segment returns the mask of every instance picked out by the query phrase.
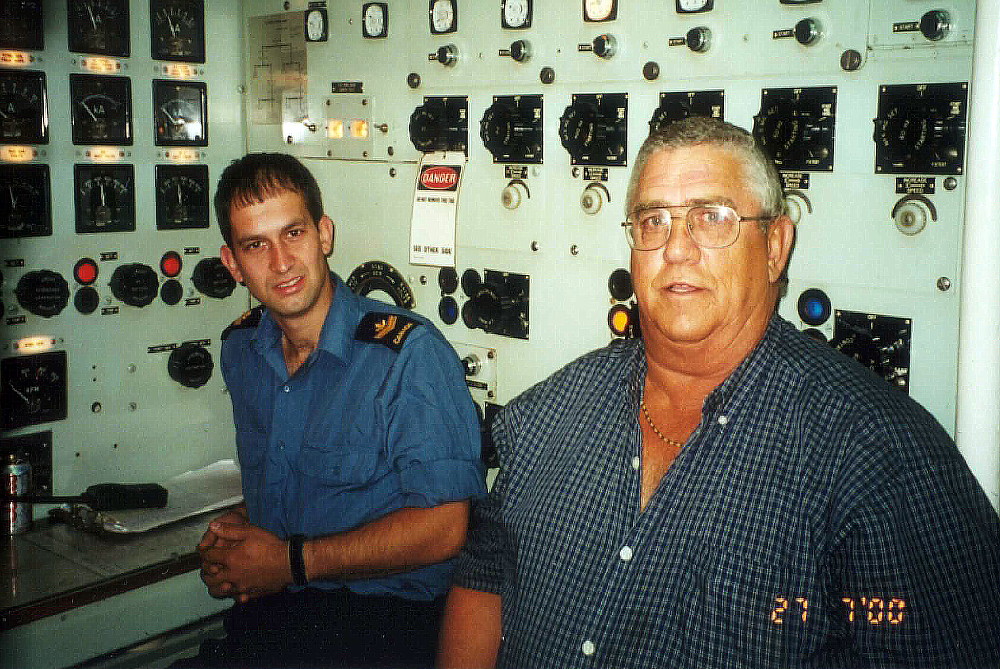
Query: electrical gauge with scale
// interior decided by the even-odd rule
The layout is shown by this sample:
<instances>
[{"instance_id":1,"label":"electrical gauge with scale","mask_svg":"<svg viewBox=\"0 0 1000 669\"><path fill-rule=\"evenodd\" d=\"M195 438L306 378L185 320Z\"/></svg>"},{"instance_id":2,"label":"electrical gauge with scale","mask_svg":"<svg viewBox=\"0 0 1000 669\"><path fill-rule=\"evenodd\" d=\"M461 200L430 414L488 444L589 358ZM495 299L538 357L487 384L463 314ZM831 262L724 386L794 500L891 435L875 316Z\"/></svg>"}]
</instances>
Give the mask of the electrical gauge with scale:
<instances>
[{"instance_id":1,"label":"electrical gauge with scale","mask_svg":"<svg viewBox=\"0 0 1000 669\"><path fill-rule=\"evenodd\" d=\"M602 22L616 19L618 6L617 0L583 0L583 15L584 21L591 22Z\"/></svg>"},{"instance_id":2,"label":"electrical gauge with scale","mask_svg":"<svg viewBox=\"0 0 1000 669\"><path fill-rule=\"evenodd\" d=\"M157 146L207 146L208 117L207 112L207 88L204 82L189 82L166 80L153 80L154 131L154 141Z\"/></svg>"},{"instance_id":3,"label":"electrical gauge with scale","mask_svg":"<svg viewBox=\"0 0 1000 669\"><path fill-rule=\"evenodd\" d=\"M68 49L73 52L122 57L126 57L130 55L129 6L127 0L69 0L67 6L68 18Z\"/></svg>"},{"instance_id":4,"label":"electrical gauge with scale","mask_svg":"<svg viewBox=\"0 0 1000 669\"><path fill-rule=\"evenodd\" d=\"M384 2L367 2L362 7L362 31L363 37L370 39L387 37L388 33L388 4Z\"/></svg>"},{"instance_id":5,"label":"electrical gauge with scale","mask_svg":"<svg viewBox=\"0 0 1000 669\"><path fill-rule=\"evenodd\" d=\"M102 75L70 74L70 91L72 107L71 116L73 145L132 145L131 83L128 77Z\"/></svg>"},{"instance_id":6,"label":"electrical gauge with scale","mask_svg":"<svg viewBox=\"0 0 1000 669\"><path fill-rule=\"evenodd\" d=\"M49 166L44 164L0 164L0 238L14 238L47 236L52 234L50 195Z\"/></svg>"},{"instance_id":7,"label":"electrical gauge with scale","mask_svg":"<svg viewBox=\"0 0 1000 669\"><path fill-rule=\"evenodd\" d=\"M122 232L135 230L135 212L134 169L132 165L105 165L77 164L74 169L75 189L76 233Z\"/></svg>"},{"instance_id":8,"label":"electrical gauge with scale","mask_svg":"<svg viewBox=\"0 0 1000 669\"><path fill-rule=\"evenodd\" d=\"M156 206L156 226L158 230L166 230L208 228L210 224L209 219L209 174L207 165L162 165L156 165L155 172Z\"/></svg>"},{"instance_id":9,"label":"electrical gauge with scale","mask_svg":"<svg viewBox=\"0 0 1000 669\"><path fill-rule=\"evenodd\" d=\"M16 71L0 70L0 144L48 144L48 117L45 73L36 71Z\"/></svg>"},{"instance_id":10,"label":"electrical gauge with scale","mask_svg":"<svg viewBox=\"0 0 1000 669\"><path fill-rule=\"evenodd\" d=\"M706 12L713 9L714 0L675 0L677 13L695 13Z\"/></svg>"},{"instance_id":11,"label":"electrical gauge with scale","mask_svg":"<svg viewBox=\"0 0 1000 669\"><path fill-rule=\"evenodd\" d=\"M501 27L507 29L525 29L531 26L533 10L532 0L503 0L501 10Z\"/></svg>"},{"instance_id":12,"label":"electrical gauge with scale","mask_svg":"<svg viewBox=\"0 0 1000 669\"><path fill-rule=\"evenodd\" d=\"M328 40L329 33L328 20L328 14L326 8L322 7L311 7L305 11L304 18L304 28L305 40L308 42L324 42Z\"/></svg>"},{"instance_id":13,"label":"electrical gauge with scale","mask_svg":"<svg viewBox=\"0 0 1000 669\"><path fill-rule=\"evenodd\" d=\"M204 0L150 0L151 34L151 50L152 58L159 60L205 63L205 11Z\"/></svg>"},{"instance_id":14,"label":"electrical gauge with scale","mask_svg":"<svg viewBox=\"0 0 1000 669\"><path fill-rule=\"evenodd\" d=\"M43 0L4 0L0 5L0 49L25 50L42 50L44 46L43 13Z\"/></svg>"},{"instance_id":15,"label":"electrical gauge with scale","mask_svg":"<svg viewBox=\"0 0 1000 669\"><path fill-rule=\"evenodd\" d=\"M445 34L457 32L458 22L456 0L430 0L429 7L430 33L435 34Z\"/></svg>"}]
</instances>

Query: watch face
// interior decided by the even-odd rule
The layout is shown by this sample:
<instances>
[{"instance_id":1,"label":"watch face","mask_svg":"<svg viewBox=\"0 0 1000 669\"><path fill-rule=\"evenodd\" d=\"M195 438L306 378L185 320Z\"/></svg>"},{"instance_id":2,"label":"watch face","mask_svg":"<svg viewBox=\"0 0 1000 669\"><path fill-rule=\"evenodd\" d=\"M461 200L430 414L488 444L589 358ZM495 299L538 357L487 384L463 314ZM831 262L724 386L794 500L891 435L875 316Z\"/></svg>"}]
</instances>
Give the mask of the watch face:
<instances>
[{"instance_id":1,"label":"watch face","mask_svg":"<svg viewBox=\"0 0 1000 669\"><path fill-rule=\"evenodd\" d=\"M1 0L0 5L0 48L19 50L42 50L44 46L43 13L42 0Z\"/></svg>"},{"instance_id":2,"label":"watch face","mask_svg":"<svg viewBox=\"0 0 1000 669\"><path fill-rule=\"evenodd\" d=\"M327 13L326 9L320 8L313 8L306 11L305 16L305 34L306 40L311 42L324 41L328 40L328 30Z\"/></svg>"},{"instance_id":3,"label":"watch face","mask_svg":"<svg viewBox=\"0 0 1000 669\"><path fill-rule=\"evenodd\" d=\"M181 82L169 80L153 80L154 134L155 144L159 146L206 146L208 129L207 100L206 84L202 82Z\"/></svg>"},{"instance_id":4,"label":"watch face","mask_svg":"<svg viewBox=\"0 0 1000 669\"><path fill-rule=\"evenodd\" d=\"M50 201L49 166L42 164L0 164L0 238L10 238L48 236L52 234Z\"/></svg>"},{"instance_id":5,"label":"watch face","mask_svg":"<svg viewBox=\"0 0 1000 669\"><path fill-rule=\"evenodd\" d=\"M388 30L388 7L387 3L381 2L373 2L363 5L362 12L362 30L364 38L383 38L387 36Z\"/></svg>"},{"instance_id":6,"label":"watch face","mask_svg":"<svg viewBox=\"0 0 1000 669\"><path fill-rule=\"evenodd\" d=\"M503 28L510 29L521 29L530 27L532 18L532 4L531 0L503 0L501 14L501 24Z\"/></svg>"},{"instance_id":7,"label":"watch face","mask_svg":"<svg viewBox=\"0 0 1000 669\"><path fill-rule=\"evenodd\" d=\"M45 72L0 70L0 144L48 144L48 117Z\"/></svg>"},{"instance_id":8,"label":"watch face","mask_svg":"<svg viewBox=\"0 0 1000 669\"><path fill-rule=\"evenodd\" d=\"M70 51L111 56L128 56L130 52L129 33L129 9L127 0L69 0L67 7L68 15L68 46Z\"/></svg>"},{"instance_id":9,"label":"watch face","mask_svg":"<svg viewBox=\"0 0 1000 669\"><path fill-rule=\"evenodd\" d=\"M157 165L155 169L156 209L156 225L158 230L209 228L209 182L208 167L204 165Z\"/></svg>"},{"instance_id":10,"label":"watch face","mask_svg":"<svg viewBox=\"0 0 1000 669\"><path fill-rule=\"evenodd\" d=\"M85 233L135 231L134 170L132 165L102 165L78 164L74 167L76 219L76 233Z\"/></svg>"},{"instance_id":11,"label":"watch face","mask_svg":"<svg viewBox=\"0 0 1000 669\"><path fill-rule=\"evenodd\" d=\"M72 131L73 143L77 145L95 144L102 145L132 145L131 83L128 77L80 74L71 74L70 79Z\"/></svg>"},{"instance_id":12,"label":"watch face","mask_svg":"<svg viewBox=\"0 0 1000 669\"><path fill-rule=\"evenodd\" d=\"M151 46L152 58L161 60L205 63L205 55L204 0L150 0L151 32Z\"/></svg>"},{"instance_id":13,"label":"watch face","mask_svg":"<svg viewBox=\"0 0 1000 669\"><path fill-rule=\"evenodd\" d=\"M432 34L442 34L455 32L457 29L457 8L454 0L430 0L429 10L430 16L430 29Z\"/></svg>"},{"instance_id":14,"label":"watch face","mask_svg":"<svg viewBox=\"0 0 1000 669\"><path fill-rule=\"evenodd\" d=\"M676 11L679 13L694 13L708 11L713 8L713 0L676 0Z\"/></svg>"},{"instance_id":15,"label":"watch face","mask_svg":"<svg viewBox=\"0 0 1000 669\"><path fill-rule=\"evenodd\" d=\"M612 20L616 18L617 10L617 0L583 0L583 6L584 20L590 22L599 22Z\"/></svg>"}]
</instances>

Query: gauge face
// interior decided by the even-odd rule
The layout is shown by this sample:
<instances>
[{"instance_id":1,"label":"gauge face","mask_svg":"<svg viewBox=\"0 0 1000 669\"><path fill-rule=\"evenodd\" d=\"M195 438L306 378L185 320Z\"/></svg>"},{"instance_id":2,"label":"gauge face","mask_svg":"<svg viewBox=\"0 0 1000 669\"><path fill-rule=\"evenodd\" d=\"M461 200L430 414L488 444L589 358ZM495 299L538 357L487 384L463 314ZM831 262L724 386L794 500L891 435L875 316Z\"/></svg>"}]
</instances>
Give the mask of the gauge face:
<instances>
[{"instance_id":1,"label":"gauge face","mask_svg":"<svg viewBox=\"0 0 1000 669\"><path fill-rule=\"evenodd\" d=\"M48 144L48 117L45 73L30 71L0 71L0 144Z\"/></svg>"},{"instance_id":2,"label":"gauge face","mask_svg":"<svg viewBox=\"0 0 1000 669\"><path fill-rule=\"evenodd\" d=\"M503 0L501 14L501 24L504 29L522 29L530 27L532 19L532 0Z\"/></svg>"},{"instance_id":3,"label":"gauge face","mask_svg":"<svg viewBox=\"0 0 1000 669\"><path fill-rule=\"evenodd\" d=\"M154 138L157 146L207 146L207 91L206 84L202 82L178 82L166 80L153 80L154 125Z\"/></svg>"},{"instance_id":4,"label":"gauge face","mask_svg":"<svg viewBox=\"0 0 1000 669\"><path fill-rule=\"evenodd\" d=\"M85 233L135 231L134 181L134 170L132 165L78 165L74 168L75 184L76 233Z\"/></svg>"},{"instance_id":5,"label":"gauge face","mask_svg":"<svg viewBox=\"0 0 1000 669\"><path fill-rule=\"evenodd\" d=\"M161 60L205 63L204 0L150 0L152 58Z\"/></svg>"},{"instance_id":6,"label":"gauge face","mask_svg":"<svg viewBox=\"0 0 1000 669\"><path fill-rule=\"evenodd\" d=\"M161 230L209 228L209 182L208 167L204 165L157 165L155 171L156 205L156 228Z\"/></svg>"},{"instance_id":7,"label":"gauge face","mask_svg":"<svg viewBox=\"0 0 1000 669\"><path fill-rule=\"evenodd\" d=\"M0 169L0 238L10 238L48 236L52 234L50 198L49 166L41 164L1 164Z\"/></svg>"},{"instance_id":8,"label":"gauge face","mask_svg":"<svg viewBox=\"0 0 1000 669\"><path fill-rule=\"evenodd\" d=\"M4 0L0 5L0 48L20 50L42 50L44 46L43 15L43 0Z\"/></svg>"},{"instance_id":9,"label":"gauge face","mask_svg":"<svg viewBox=\"0 0 1000 669\"><path fill-rule=\"evenodd\" d=\"M713 8L713 0L676 0L676 11L679 13L695 13L708 11Z\"/></svg>"},{"instance_id":10,"label":"gauge face","mask_svg":"<svg viewBox=\"0 0 1000 669\"><path fill-rule=\"evenodd\" d=\"M68 49L73 52L88 53L111 56L129 56L130 51L129 30L129 10L127 0L69 0L67 7L68 15Z\"/></svg>"},{"instance_id":11,"label":"gauge face","mask_svg":"<svg viewBox=\"0 0 1000 669\"><path fill-rule=\"evenodd\" d=\"M363 5L362 12L362 30L364 38L383 38L387 36L388 30L388 7L387 3L381 2L371 2Z\"/></svg>"},{"instance_id":12,"label":"gauge face","mask_svg":"<svg viewBox=\"0 0 1000 669\"><path fill-rule=\"evenodd\" d=\"M430 29L432 34L443 34L455 32L457 29L457 8L454 0L430 0L429 10L430 14Z\"/></svg>"},{"instance_id":13,"label":"gauge face","mask_svg":"<svg viewBox=\"0 0 1000 669\"><path fill-rule=\"evenodd\" d=\"M102 145L132 145L131 83L128 77L98 75L70 74L70 85L72 108L71 114L73 143L77 145L95 144Z\"/></svg>"},{"instance_id":14,"label":"gauge face","mask_svg":"<svg viewBox=\"0 0 1000 669\"><path fill-rule=\"evenodd\" d=\"M328 39L328 18L326 9L322 8L311 8L305 12L305 35L306 41L312 42L325 41Z\"/></svg>"},{"instance_id":15,"label":"gauge face","mask_svg":"<svg viewBox=\"0 0 1000 669\"><path fill-rule=\"evenodd\" d=\"M24 426L65 419L67 415L67 356L61 351L7 358L0 361L0 405L2 409L2 429L7 430Z\"/></svg>"},{"instance_id":16,"label":"gauge face","mask_svg":"<svg viewBox=\"0 0 1000 669\"><path fill-rule=\"evenodd\" d=\"M584 20L590 22L596 22L609 21L616 18L617 10L617 0L583 0L583 8Z\"/></svg>"}]
</instances>

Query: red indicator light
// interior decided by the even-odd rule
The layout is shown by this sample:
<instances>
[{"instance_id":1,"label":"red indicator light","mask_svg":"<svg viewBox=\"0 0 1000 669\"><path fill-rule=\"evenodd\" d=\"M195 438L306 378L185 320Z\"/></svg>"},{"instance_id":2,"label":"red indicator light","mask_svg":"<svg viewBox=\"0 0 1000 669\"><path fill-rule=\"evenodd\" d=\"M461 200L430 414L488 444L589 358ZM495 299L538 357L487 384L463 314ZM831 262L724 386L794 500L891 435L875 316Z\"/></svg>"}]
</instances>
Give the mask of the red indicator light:
<instances>
[{"instance_id":1,"label":"red indicator light","mask_svg":"<svg viewBox=\"0 0 1000 669\"><path fill-rule=\"evenodd\" d=\"M182 266L182 260L180 255L174 251L167 251L162 257L160 263L161 272L167 277L174 278L180 274Z\"/></svg>"},{"instance_id":2,"label":"red indicator light","mask_svg":"<svg viewBox=\"0 0 1000 669\"><path fill-rule=\"evenodd\" d=\"M75 280L82 285L90 285L94 283L98 276L99 272L97 263L92 258L82 258L75 264L73 273Z\"/></svg>"}]
</instances>

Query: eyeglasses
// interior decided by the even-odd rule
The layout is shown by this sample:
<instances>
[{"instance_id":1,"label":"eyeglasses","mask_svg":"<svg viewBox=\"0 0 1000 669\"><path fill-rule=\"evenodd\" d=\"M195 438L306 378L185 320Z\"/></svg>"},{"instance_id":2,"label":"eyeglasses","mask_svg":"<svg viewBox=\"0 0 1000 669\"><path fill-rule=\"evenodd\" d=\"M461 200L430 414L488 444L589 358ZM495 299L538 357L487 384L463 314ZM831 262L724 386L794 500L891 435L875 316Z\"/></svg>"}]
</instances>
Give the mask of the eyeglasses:
<instances>
[{"instance_id":1,"label":"eyeglasses","mask_svg":"<svg viewBox=\"0 0 1000 669\"><path fill-rule=\"evenodd\" d=\"M726 205L698 205L689 207L679 205L675 206L643 208L632 213L622 225L625 230L627 240L631 248L637 250L655 250L664 246L670 234L673 219L672 210L685 210L684 216L688 232L696 245L703 248L726 248L735 243L739 235L741 221L760 221L773 220L773 216L742 217L732 208Z\"/></svg>"}]
</instances>

